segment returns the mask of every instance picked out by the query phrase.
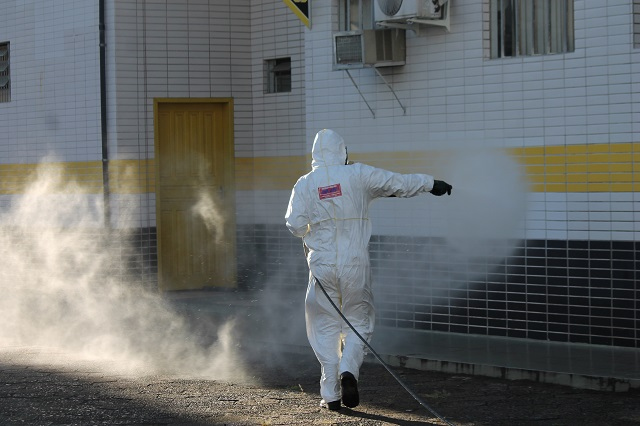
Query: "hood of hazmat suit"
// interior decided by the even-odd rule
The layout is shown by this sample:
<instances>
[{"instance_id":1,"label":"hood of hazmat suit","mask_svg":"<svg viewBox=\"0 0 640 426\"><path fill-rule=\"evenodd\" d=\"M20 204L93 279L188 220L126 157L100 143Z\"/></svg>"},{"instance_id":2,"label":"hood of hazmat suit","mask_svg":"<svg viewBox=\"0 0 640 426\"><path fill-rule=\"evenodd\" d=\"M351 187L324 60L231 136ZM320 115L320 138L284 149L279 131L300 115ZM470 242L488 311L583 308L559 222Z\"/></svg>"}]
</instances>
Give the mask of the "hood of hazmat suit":
<instances>
[{"instance_id":1,"label":"hood of hazmat suit","mask_svg":"<svg viewBox=\"0 0 640 426\"><path fill-rule=\"evenodd\" d=\"M346 165L347 153L343 138L334 131L326 129L316 133L312 151L312 171L299 179L293 189L285 218L287 227L295 236L302 237L306 248L308 265L312 276L318 279L329 296L362 337L369 340L372 334L375 316L370 282L368 245L371 234L371 223L368 216L371 200L383 197L410 197L432 190L434 182L433 177L425 174L400 174L358 163ZM320 392L326 402L339 401L341 397L340 374L349 371L357 380L365 352L364 345L342 320L325 295L321 293L311 276L305 300L305 313L308 339L322 367ZM344 343L341 354L339 348L342 337Z\"/></svg>"}]
</instances>

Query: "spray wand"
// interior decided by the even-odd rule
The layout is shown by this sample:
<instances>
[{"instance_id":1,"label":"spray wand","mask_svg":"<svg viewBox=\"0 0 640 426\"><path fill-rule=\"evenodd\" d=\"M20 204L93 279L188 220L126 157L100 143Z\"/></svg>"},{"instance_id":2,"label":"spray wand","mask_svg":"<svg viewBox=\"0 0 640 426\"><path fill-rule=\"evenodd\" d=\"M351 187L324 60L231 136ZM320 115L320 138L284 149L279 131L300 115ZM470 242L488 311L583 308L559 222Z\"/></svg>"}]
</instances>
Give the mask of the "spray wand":
<instances>
[{"instance_id":1,"label":"spray wand","mask_svg":"<svg viewBox=\"0 0 640 426\"><path fill-rule=\"evenodd\" d=\"M356 335L367 347L375 357L404 389L421 405L431 413L446 424L450 426L455 426L439 414L424 401L403 382L400 378L382 359L369 343L364 339L347 319L328 294L323 286L315 276L313 278L336 311L337 311L340 316Z\"/></svg>"}]
</instances>

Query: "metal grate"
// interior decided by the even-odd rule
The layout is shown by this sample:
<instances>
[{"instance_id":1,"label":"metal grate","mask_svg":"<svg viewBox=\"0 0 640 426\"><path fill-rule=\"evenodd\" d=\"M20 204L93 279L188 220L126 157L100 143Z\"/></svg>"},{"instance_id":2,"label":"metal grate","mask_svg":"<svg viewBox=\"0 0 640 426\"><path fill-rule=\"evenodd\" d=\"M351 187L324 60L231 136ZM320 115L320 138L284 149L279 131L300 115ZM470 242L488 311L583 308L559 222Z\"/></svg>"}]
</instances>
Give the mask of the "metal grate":
<instances>
[{"instance_id":1,"label":"metal grate","mask_svg":"<svg viewBox=\"0 0 640 426\"><path fill-rule=\"evenodd\" d=\"M335 56L336 64L344 65L353 64L363 64L362 38L362 34L354 34L352 35L335 35L335 50L336 54Z\"/></svg>"}]
</instances>

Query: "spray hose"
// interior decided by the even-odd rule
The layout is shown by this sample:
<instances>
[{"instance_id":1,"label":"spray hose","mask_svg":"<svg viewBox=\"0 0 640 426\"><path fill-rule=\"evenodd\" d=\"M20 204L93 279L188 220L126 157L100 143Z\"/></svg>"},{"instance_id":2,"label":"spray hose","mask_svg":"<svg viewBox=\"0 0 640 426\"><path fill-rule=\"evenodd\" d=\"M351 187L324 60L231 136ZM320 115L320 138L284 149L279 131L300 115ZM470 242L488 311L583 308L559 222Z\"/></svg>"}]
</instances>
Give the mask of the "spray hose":
<instances>
[{"instance_id":1,"label":"spray hose","mask_svg":"<svg viewBox=\"0 0 640 426\"><path fill-rule=\"evenodd\" d=\"M319 280L314 276L313 278L336 311L337 311L340 316L356 335L367 347L375 357L404 389L421 405L431 413L446 424L450 426L455 426L438 413L425 402L403 382L400 378L382 359L369 343L364 339L347 319L331 298Z\"/></svg>"}]
</instances>

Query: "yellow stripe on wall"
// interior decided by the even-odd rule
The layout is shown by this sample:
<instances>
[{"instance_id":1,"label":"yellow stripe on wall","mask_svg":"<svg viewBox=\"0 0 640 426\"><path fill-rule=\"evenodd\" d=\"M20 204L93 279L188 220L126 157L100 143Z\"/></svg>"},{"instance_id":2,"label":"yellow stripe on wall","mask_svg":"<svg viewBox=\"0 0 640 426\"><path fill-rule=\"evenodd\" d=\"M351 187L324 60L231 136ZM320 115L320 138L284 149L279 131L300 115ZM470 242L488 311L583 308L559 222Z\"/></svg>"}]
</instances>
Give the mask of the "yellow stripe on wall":
<instances>
[{"instance_id":1,"label":"yellow stripe on wall","mask_svg":"<svg viewBox=\"0 0 640 426\"><path fill-rule=\"evenodd\" d=\"M543 147L518 148L508 150L525 168L527 176L532 184L532 191L537 192L633 192L640 188L640 143L618 143L616 144L589 144Z\"/></svg>"},{"instance_id":2,"label":"yellow stripe on wall","mask_svg":"<svg viewBox=\"0 0 640 426\"><path fill-rule=\"evenodd\" d=\"M521 164L534 192L632 192L640 188L640 143L619 143L617 144L589 144L561 146L513 148L506 151ZM277 189L284 190L291 189L298 177L311 170L309 155L296 157L270 157L236 159L236 174L238 189L251 190ZM353 160L402 173L427 173L439 175L446 175L441 165L446 156L456 154L448 151L417 152L363 153L352 154Z\"/></svg>"},{"instance_id":3,"label":"yellow stripe on wall","mask_svg":"<svg viewBox=\"0 0 640 426\"><path fill-rule=\"evenodd\" d=\"M618 143L614 144L587 144L562 146L510 148L506 150L523 166L533 192L633 192L640 189L640 143ZM235 158L236 190L290 190L300 176L311 170L311 155L274 157ZM444 151L424 152L364 153L352 154L353 160L402 173L426 173L446 176L446 171L440 170L443 158L456 153ZM117 194L137 194L155 192L155 180L154 159L144 160L112 160L109 164L110 192ZM103 189L102 174L102 165L100 161L46 163L44 168L56 173L61 184L51 189L52 192L71 192L67 183L78 182L77 192L92 194L101 194ZM28 184L34 181L41 166L34 164L0 164L0 194L20 194L26 192Z\"/></svg>"},{"instance_id":4,"label":"yellow stripe on wall","mask_svg":"<svg viewBox=\"0 0 640 426\"><path fill-rule=\"evenodd\" d=\"M89 161L87 162L54 162L38 164L0 164L0 194L21 194L26 192L29 186L37 182L48 185L48 193L70 193L101 194L103 190L102 162L98 161ZM109 163L110 192L124 194L155 192L154 178L155 174L153 160L114 160Z\"/></svg>"},{"instance_id":5,"label":"yellow stripe on wall","mask_svg":"<svg viewBox=\"0 0 640 426\"><path fill-rule=\"evenodd\" d=\"M89 194L102 193L102 170L100 161L94 162L83 162L30 164L0 164L0 194L23 194L31 184L46 185L46 193L85 193Z\"/></svg>"},{"instance_id":6,"label":"yellow stripe on wall","mask_svg":"<svg viewBox=\"0 0 640 426\"><path fill-rule=\"evenodd\" d=\"M155 192L155 163L153 158L146 160L114 160L109 163L109 189L112 193L121 194L135 194Z\"/></svg>"},{"instance_id":7,"label":"yellow stripe on wall","mask_svg":"<svg viewBox=\"0 0 640 426\"><path fill-rule=\"evenodd\" d=\"M235 158L236 189L241 190L276 190L291 189L299 177L310 171L311 156L285 156L283 157Z\"/></svg>"}]
</instances>

